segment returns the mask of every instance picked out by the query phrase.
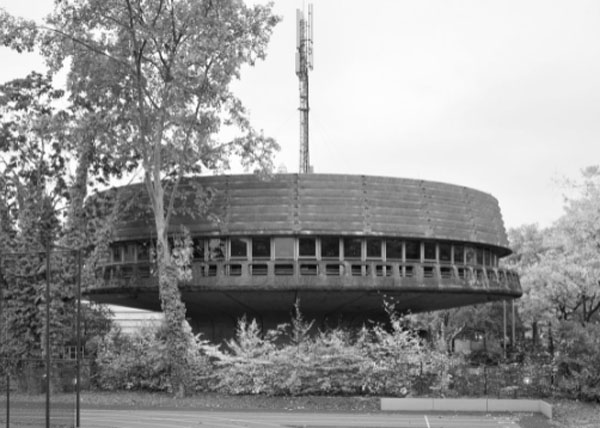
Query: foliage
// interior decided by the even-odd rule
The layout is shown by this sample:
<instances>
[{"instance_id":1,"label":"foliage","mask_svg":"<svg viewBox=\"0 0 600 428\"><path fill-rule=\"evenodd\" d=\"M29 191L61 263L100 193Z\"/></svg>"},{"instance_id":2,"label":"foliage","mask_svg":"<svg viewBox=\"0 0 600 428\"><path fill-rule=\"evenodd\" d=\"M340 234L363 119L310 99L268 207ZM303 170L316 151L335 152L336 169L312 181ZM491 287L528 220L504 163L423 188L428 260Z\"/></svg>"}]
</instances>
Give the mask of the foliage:
<instances>
[{"instance_id":1,"label":"foliage","mask_svg":"<svg viewBox=\"0 0 600 428\"><path fill-rule=\"evenodd\" d=\"M573 321L585 324L599 321L600 301L600 218L600 173L597 167L590 167L583 171L581 182L571 186L577 191L575 197L566 198L565 214L551 227L541 230L535 225L530 225L508 231L515 254L507 259L507 264L519 271L524 292L524 296L520 303L520 311L525 319L531 322L551 323L556 320Z\"/></svg>"},{"instance_id":2,"label":"foliage","mask_svg":"<svg viewBox=\"0 0 600 428\"><path fill-rule=\"evenodd\" d=\"M302 396L310 395L443 396L465 396L530 397L567 396L587 400L597 400L600 375L596 362L600 346L600 330L596 327L588 331L575 322L562 323L557 339L557 352L555 356L538 349L529 350L519 362L500 361L491 366L439 352L406 328L409 319L395 317L387 328L377 325L355 331L339 327L302 336L300 342L290 340L309 325L297 311L291 323L263 332L255 320L239 319L235 337L223 347L212 345L196 336L187 343L191 383L196 391L211 391L235 395ZM170 391L172 387L169 372L173 366L164 352L166 328L147 328L130 337L114 330L102 342L97 361L96 386L109 390L151 390ZM300 331L293 332L295 324Z\"/></svg>"},{"instance_id":3,"label":"foliage","mask_svg":"<svg viewBox=\"0 0 600 428\"><path fill-rule=\"evenodd\" d=\"M340 328L324 331L311 335L305 334L310 324L303 320L298 308L291 324L269 331L263 336L255 321L240 320L235 338L227 342L227 351L214 352L220 381L216 388L221 391L233 394L306 395L353 395L364 394L404 396L412 390L432 394L443 394L449 384L449 360L447 356L425 345L412 333L404 328L400 318L392 318L390 330L380 326L365 328L353 333Z\"/></svg>"},{"instance_id":4,"label":"foliage","mask_svg":"<svg viewBox=\"0 0 600 428\"><path fill-rule=\"evenodd\" d=\"M54 12L41 27L0 13L5 29L0 36L2 44L21 50L37 46L46 57L52 71L56 71L69 59L68 87L72 101L84 109L88 133L95 138L110 131L110 145L118 172L141 165L145 184L156 225L159 295L169 330L167 350L175 367L172 374L183 391L185 380L185 310L179 294L177 272L167 242L167 234L179 185L185 175L227 167L231 155L237 155L246 167L258 165L260 169L271 169L271 153L278 147L274 141L251 128L242 104L229 89L232 78L239 78L241 66L265 57L267 41L278 19L271 14L271 5L247 7L241 0L213 1L180 0L166 2L161 0L57 1ZM222 126L237 128L241 133L223 144L214 137ZM79 164L88 165L92 147L79 150ZM86 170L81 170L77 187L81 189ZM102 111L101 115L91 115L93 110Z\"/></svg>"},{"instance_id":5,"label":"foliage","mask_svg":"<svg viewBox=\"0 0 600 428\"><path fill-rule=\"evenodd\" d=\"M63 91L52 88L51 78L34 72L25 77L0 85L0 180L3 189L0 195L0 304L2 308L2 334L4 339L0 346L0 353L3 358L15 359L39 358L43 355L46 330L46 278L50 278L50 344L53 349L75 344L75 295L77 259L74 252L57 251L53 246L57 243L70 244L64 237L70 233L64 227L61 209L72 197L67 171L72 159L70 151L73 146L69 136L71 113L57 106L63 95ZM84 342L105 330L106 318L100 309L84 306ZM46 252L51 247L50 272L46 266Z\"/></svg>"},{"instance_id":6,"label":"foliage","mask_svg":"<svg viewBox=\"0 0 600 428\"><path fill-rule=\"evenodd\" d=\"M582 399L599 400L599 378L597 366L600 313L600 168L590 167L582 171L582 179L569 185L572 196L565 198L565 210L563 216L550 227L541 229L535 225L526 225L508 232L515 253L507 259L507 265L519 271L524 292L524 296L519 303L519 311L524 319L532 325L534 346L526 352L537 354L544 351L554 358L551 363L558 376L554 386L557 391ZM538 332L544 339L547 351L536 346Z\"/></svg>"},{"instance_id":7,"label":"foliage","mask_svg":"<svg viewBox=\"0 0 600 428\"><path fill-rule=\"evenodd\" d=\"M600 355L600 325L594 324L583 326L578 323L566 321L559 324L557 339L557 350L554 363L557 370L557 374L561 379L561 387L569 396L583 400L600 402L600 367L598 363L598 355Z\"/></svg>"},{"instance_id":8,"label":"foliage","mask_svg":"<svg viewBox=\"0 0 600 428\"><path fill-rule=\"evenodd\" d=\"M96 370L93 383L98 387L107 390L133 390L172 391L172 386L170 373L173 368L173 364L166 350L168 329L163 325L158 327L149 325L132 335L123 334L118 328L114 328L99 341L96 361ZM190 380L198 389L206 389L211 379L209 362L205 350L211 348L209 344L199 338L189 335L187 354Z\"/></svg>"}]
</instances>

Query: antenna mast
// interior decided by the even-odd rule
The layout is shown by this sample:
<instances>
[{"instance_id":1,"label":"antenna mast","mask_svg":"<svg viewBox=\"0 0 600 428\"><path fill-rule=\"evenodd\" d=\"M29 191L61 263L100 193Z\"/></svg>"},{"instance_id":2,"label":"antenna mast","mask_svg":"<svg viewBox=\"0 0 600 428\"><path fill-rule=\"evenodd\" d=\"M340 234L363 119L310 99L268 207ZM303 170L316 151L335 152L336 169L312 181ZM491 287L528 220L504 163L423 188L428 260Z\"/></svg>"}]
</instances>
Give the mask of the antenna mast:
<instances>
[{"instance_id":1,"label":"antenna mast","mask_svg":"<svg viewBox=\"0 0 600 428\"><path fill-rule=\"evenodd\" d=\"M304 10L297 9L297 41L296 64L296 73L299 79L300 103L299 109L300 113L300 152L299 173L303 174L312 172L309 157L309 92L308 71L313 69L313 5L308 3L308 12L306 15Z\"/></svg>"}]
</instances>

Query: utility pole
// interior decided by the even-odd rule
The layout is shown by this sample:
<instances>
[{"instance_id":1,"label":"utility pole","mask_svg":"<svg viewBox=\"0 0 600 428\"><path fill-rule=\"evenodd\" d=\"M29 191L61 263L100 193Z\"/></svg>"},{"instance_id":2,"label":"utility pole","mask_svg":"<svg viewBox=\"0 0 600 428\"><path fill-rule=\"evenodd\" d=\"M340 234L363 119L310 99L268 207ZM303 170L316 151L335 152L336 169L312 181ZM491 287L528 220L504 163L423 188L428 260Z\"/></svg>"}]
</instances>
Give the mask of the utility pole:
<instances>
[{"instance_id":1,"label":"utility pole","mask_svg":"<svg viewBox=\"0 0 600 428\"><path fill-rule=\"evenodd\" d=\"M304 10L297 9L297 41L296 64L296 74L299 79L300 103L299 109L300 115L300 150L299 173L304 174L312 172L312 167L310 166L309 147L309 87L308 72L313 69L313 5L308 3L308 11L306 15Z\"/></svg>"}]
</instances>

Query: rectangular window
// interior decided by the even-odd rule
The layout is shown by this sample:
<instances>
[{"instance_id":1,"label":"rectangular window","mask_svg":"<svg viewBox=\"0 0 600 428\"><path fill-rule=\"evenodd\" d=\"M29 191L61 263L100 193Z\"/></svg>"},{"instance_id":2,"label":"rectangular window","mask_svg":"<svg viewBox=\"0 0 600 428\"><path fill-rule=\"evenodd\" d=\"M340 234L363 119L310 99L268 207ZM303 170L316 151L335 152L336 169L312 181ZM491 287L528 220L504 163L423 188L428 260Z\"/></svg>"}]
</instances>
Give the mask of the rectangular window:
<instances>
[{"instance_id":1,"label":"rectangular window","mask_svg":"<svg viewBox=\"0 0 600 428\"><path fill-rule=\"evenodd\" d=\"M362 252L362 238L343 238L344 252L344 258L347 259L351 258L360 259Z\"/></svg>"},{"instance_id":2,"label":"rectangular window","mask_svg":"<svg viewBox=\"0 0 600 428\"><path fill-rule=\"evenodd\" d=\"M326 267L326 275L329 276L340 276L340 266L336 264L327 264Z\"/></svg>"},{"instance_id":3,"label":"rectangular window","mask_svg":"<svg viewBox=\"0 0 600 428\"><path fill-rule=\"evenodd\" d=\"M122 262L123 248L120 244L115 244L112 249L112 261L118 263Z\"/></svg>"},{"instance_id":4,"label":"rectangular window","mask_svg":"<svg viewBox=\"0 0 600 428\"><path fill-rule=\"evenodd\" d=\"M321 241L321 258L334 258L339 259L340 254L340 250L339 239L336 237L322 237L320 241Z\"/></svg>"},{"instance_id":5,"label":"rectangular window","mask_svg":"<svg viewBox=\"0 0 600 428\"><path fill-rule=\"evenodd\" d=\"M460 245L455 245L454 248L454 263L457 264L464 264L464 246Z\"/></svg>"},{"instance_id":6,"label":"rectangular window","mask_svg":"<svg viewBox=\"0 0 600 428\"><path fill-rule=\"evenodd\" d=\"M443 279L451 279L453 275L452 274L452 268L450 267L441 267L440 272L442 280Z\"/></svg>"},{"instance_id":7,"label":"rectangular window","mask_svg":"<svg viewBox=\"0 0 600 428\"><path fill-rule=\"evenodd\" d=\"M316 257L316 238L305 238L301 237L299 240L299 257Z\"/></svg>"},{"instance_id":8,"label":"rectangular window","mask_svg":"<svg viewBox=\"0 0 600 428\"><path fill-rule=\"evenodd\" d=\"M310 263L300 264L300 275L308 275L313 276L318 274L318 266L319 265Z\"/></svg>"},{"instance_id":9,"label":"rectangular window","mask_svg":"<svg viewBox=\"0 0 600 428\"><path fill-rule=\"evenodd\" d=\"M208 240L208 251L210 260L223 260L225 257L225 240L218 238L213 238Z\"/></svg>"},{"instance_id":10,"label":"rectangular window","mask_svg":"<svg viewBox=\"0 0 600 428\"><path fill-rule=\"evenodd\" d=\"M439 256L440 262L451 262L451 245L446 243L440 243L439 246Z\"/></svg>"},{"instance_id":11,"label":"rectangular window","mask_svg":"<svg viewBox=\"0 0 600 428\"><path fill-rule=\"evenodd\" d=\"M482 265L484 264L483 255L483 249L481 248L477 248L476 251L476 257L477 263L478 265Z\"/></svg>"},{"instance_id":12,"label":"rectangular window","mask_svg":"<svg viewBox=\"0 0 600 428\"><path fill-rule=\"evenodd\" d=\"M276 264L274 268L274 271L275 275L282 276L289 276L294 275L294 265L292 264Z\"/></svg>"},{"instance_id":13,"label":"rectangular window","mask_svg":"<svg viewBox=\"0 0 600 428\"><path fill-rule=\"evenodd\" d=\"M294 259L294 238L288 237L275 237L274 239L274 243L275 259Z\"/></svg>"},{"instance_id":14,"label":"rectangular window","mask_svg":"<svg viewBox=\"0 0 600 428\"><path fill-rule=\"evenodd\" d=\"M473 248L467 247L465 250L465 260L466 264L470 265L474 264L475 260L475 251Z\"/></svg>"},{"instance_id":15,"label":"rectangular window","mask_svg":"<svg viewBox=\"0 0 600 428\"><path fill-rule=\"evenodd\" d=\"M270 237L252 237L252 259L263 258L270 258L271 253L270 244Z\"/></svg>"},{"instance_id":16,"label":"rectangular window","mask_svg":"<svg viewBox=\"0 0 600 428\"><path fill-rule=\"evenodd\" d=\"M205 252L204 247L204 240L199 238L194 238L192 242L193 244L193 258L196 260L204 260L204 256Z\"/></svg>"},{"instance_id":17,"label":"rectangular window","mask_svg":"<svg viewBox=\"0 0 600 428\"><path fill-rule=\"evenodd\" d=\"M407 241L405 242L406 248L406 259L409 260L420 260L421 256L420 255L420 242L418 241Z\"/></svg>"},{"instance_id":18,"label":"rectangular window","mask_svg":"<svg viewBox=\"0 0 600 428\"><path fill-rule=\"evenodd\" d=\"M386 259L389 260L395 259L398 260L402 260L402 250L403 242L398 239L386 239Z\"/></svg>"},{"instance_id":19,"label":"rectangular window","mask_svg":"<svg viewBox=\"0 0 600 428\"><path fill-rule=\"evenodd\" d=\"M150 257L150 250L149 252L150 243L148 242L139 242L137 246L137 260L140 261L148 261Z\"/></svg>"},{"instance_id":20,"label":"rectangular window","mask_svg":"<svg viewBox=\"0 0 600 428\"><path fill-rule=\"evenodd\" d=\"M432 278L435 276L434 272L434 268L431 266L426 266L423 268L423 272L424 278Z\"/></svg>"},{"instance_id":21,"label":"rectangular window","mask_svg":"<svg viewBox=\"0 0 600 428\"><path fill-rule=\"evenodd\" d=\"M228 270L227 271L228 275L233 276L241 276L242 274L242 265L238 264L232 264L228 266Z\"/></svg>"},{"instance_id":22,"label":"rectangular window","mask_svg":"<svg viewBox=\"0 0 600 428\"><path fill-rule=\"evenodd\" d=\"M268 273L268 265L266 264L252 264L250 267L252 276L266 276Z\"/></svg>"},{"instance_id":23,"label":"rectangular window","mask_svg":"<svg viewBox=\"0 0 600 428\"><path fill-rule=\"evenodd\" d=\"M132 243L130 243L124 246L124 261L127 262L134 262L135 258L136 244Z\"/></svg>"},{"instance_id":24,"label":"rectangular window","mask_svg":"<svg viewBox=\"0 0 600 428\"><path fill-rule=\"evenodd\" d=\"M363 272L362 266L360 265L351 265L351 272L352 276L362 276Z\"/></svg>"},{"instance_id":25,"label":"rectangular window","mask_svg":"<svg viewBox=\"0 0 600 428\"><path fill-rule=\"evenodd\" d=\"M435 260L437 259L436 254L436 244L432 242L425 242L424 245L424 259L427 260Z\"/></svg>"},{"instance_id":26,"label":"rectangular window","mask_svg":"<svg viewBox=\"0 0 600 428\"><path fill-rule=\"evenodd\" d=\"M248 239L242 238L232 237L234 238L230 238L230 257L238 259L246 259L248 256Z\"/></svg>"},{"instance_id":27,"label":"rectangular window","mask_svg":"<svg viewBox=\"0 0 600 428\"><path fill-rule=\"evenodd\" d=\"M382 240L378 238L367 238L366 243L367 254L367 258L373 258L382 259Z\"/></svg>"},{"instance_id":28,"label":"rectangular window","mask_svg":"<svg viewBox=\"0 0 600 428\"><path fill-rule=\"evenodd\" d=\"M486 249L485 251L484 249L484 265L487 266L491 266L491 260L490 251Z\"/></svg>"}]
</instances>

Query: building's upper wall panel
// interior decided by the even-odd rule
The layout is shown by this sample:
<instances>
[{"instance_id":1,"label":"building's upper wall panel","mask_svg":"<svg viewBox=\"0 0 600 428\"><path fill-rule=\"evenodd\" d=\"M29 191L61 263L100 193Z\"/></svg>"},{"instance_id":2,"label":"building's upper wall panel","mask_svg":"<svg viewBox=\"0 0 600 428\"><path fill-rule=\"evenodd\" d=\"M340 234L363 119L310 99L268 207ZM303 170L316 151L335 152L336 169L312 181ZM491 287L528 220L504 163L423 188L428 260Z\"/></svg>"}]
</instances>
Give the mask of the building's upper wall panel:
<instances>
[{"instance_id":1,"label":"building's upper wall panel","mask_svg":"<svg viewBox=\"0 0 600 428\"><path fill-rule=\"evenodd\" d=\"M498 202L493 196L474 189L443 183L400 178L348 175L312 174L277 174L266 178L253 175L236 175L193 178L184 183L181 188L186 197L180 197L177 203L199 211L192 202L199 186L215 195L206 215L198 214L195 219L181 212L172 219L172 231L178 231L183 223L193 234L236 235L283 235L296 234L373 235L394 237L443 239L478 243L507 248L508 242ZM139 205L147 205L147 198L141 195L136 206L131 208L123 217L127 219L118 224L115 239L137 239L152 236L153 224L148 209L140 210ZM129 186L129 190L145 191L143 186Z\"/></svg>"}]
</instances>

